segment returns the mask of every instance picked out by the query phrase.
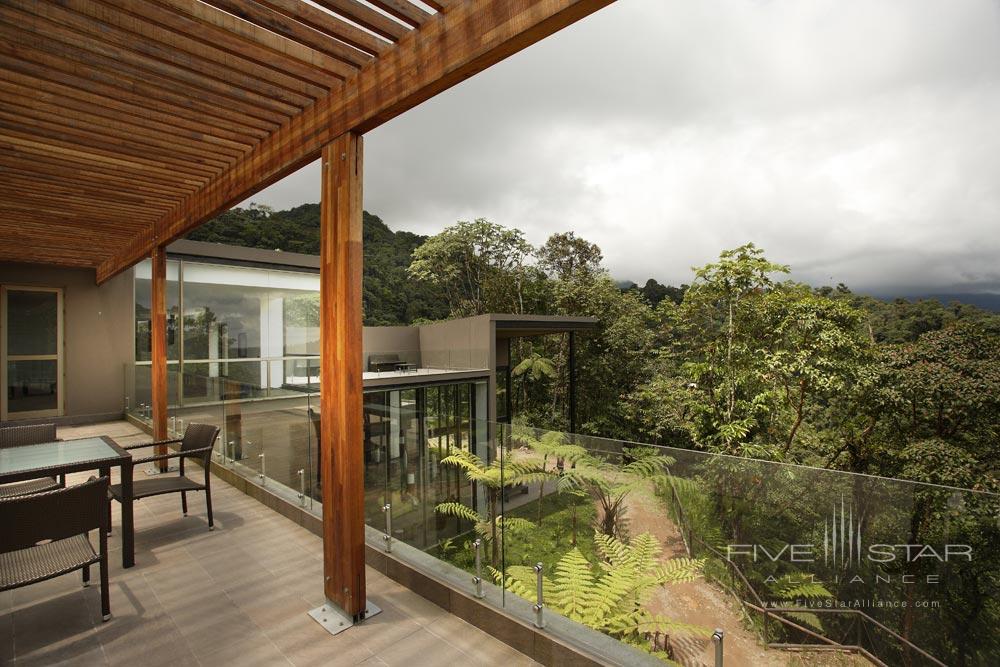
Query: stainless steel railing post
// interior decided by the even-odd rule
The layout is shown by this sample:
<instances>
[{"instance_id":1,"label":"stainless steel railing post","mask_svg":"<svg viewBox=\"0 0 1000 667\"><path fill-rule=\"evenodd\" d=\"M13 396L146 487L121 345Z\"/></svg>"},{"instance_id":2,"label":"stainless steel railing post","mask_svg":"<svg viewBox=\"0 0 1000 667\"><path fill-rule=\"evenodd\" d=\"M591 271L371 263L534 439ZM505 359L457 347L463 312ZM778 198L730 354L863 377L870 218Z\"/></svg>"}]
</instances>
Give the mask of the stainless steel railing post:
<instances>
[{"instance_id":1,"label":"stainless steel railing post","mask_svg":"<svg viewBox=\"0 0 1000 667\"><path fill-rule=\"evenodd\" d=\"M534 567L536 575L536 593L537 601L533 608L535 615L535 619L534 623L537 628L544 628L545 624L543 616L544 605L543 588L543 564L539 562Z\"/></svg>"},{"instance_id":2,"label":"stainless steel railing post","mask_svg":"<svg viewBox=\"0 0 1000 667\"><path fill-rule=\"evenodd\" d=\"M723 641L724 637L724 631L721 629L717 629L713 632L712 639L715 646L715 667L723 667L724 661Z\"/></svg>"},{"instance_id":3,"label":"stainless steel railing post","mask_svg":"<svg viewBox=\"0 0 1000 667\"><path fill-rule=\"evenodd\" d=\"M385 503L382 508L385 515L385 533L383 537L386 545L385 551L390 554L392 550L392 527L391 504Z\"/></svg>"},{"instance_id":4,"label":"stainless steel railing post","mask_svg":"<svg viewBox=\"0 0 1000 667\"><path fill-rule=\"evenodd\" d=\"M262 486L266 486L266 465L265 454L261 452L258 456L260 463L260 472L258 473L258 477ZM253 443L248 443L248 445Z\"/></svg>"},{"instance_id":5,"label":"stainless steel railing post","mask_svg":"<svg viewBox=\"0 0 1000 667\"><path fill-rule=\"evenodd\" d=\"M305 484L304 469L300 469L296 472L299 478L300 492L298 495L301 505L305 506L305 499L306 495L305 490Z\"/></svg>"},{"instance_id":6,"label":"stainless steel railing post","mask_svg":"<svg viewBox=\"0 0 1000 667\"><path fill-rule=\"evenodd\" d=\"M476 539L473 544L475 551L475 569L476 575L472 578L475 585L475 597L481 599L485 598L482 575L482 558L481 560L482 543L481 539Z\"/></svg>"}]
</instances>

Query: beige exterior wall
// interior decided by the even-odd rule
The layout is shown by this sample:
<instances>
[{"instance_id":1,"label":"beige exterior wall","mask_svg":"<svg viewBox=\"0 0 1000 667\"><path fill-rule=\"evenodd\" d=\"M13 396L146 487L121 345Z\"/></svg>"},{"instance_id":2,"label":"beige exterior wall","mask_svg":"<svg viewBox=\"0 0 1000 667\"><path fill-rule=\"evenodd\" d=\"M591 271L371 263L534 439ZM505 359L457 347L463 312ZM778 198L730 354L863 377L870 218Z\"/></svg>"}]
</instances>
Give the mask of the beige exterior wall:
<instances>
[{"instance_id":1,"label":"beige exterior wall","mask_svg":"<svg viewBox=\"0 0 1000 667\"><path fill-rule=\"evenodd\" d=\"M63 289L64 317L64 417L74 421L84 421L122 414L124 401L124 366L133 359L133 290L132 271L127 271L99 287L95 283L95 272L91 269L72 269L38 265L0 262L0 284L10 287L21 286L55 287Z\"/></svg>"},{"instance_id":2,"label":"beige exterior wall","mask_svg":"<svg viewBox=\"0 0 1000 667\"><path fill-rule=\"evenodd\" d=\"M419 368L422 364L422 360L419 331L417 327L401 326L387 326L383 327L363 327L363 368L367 371L369 355L374 354L397 354L401 361L416 364Z\"/></svg>"},{"instance_id":3,"label":"beige exterior wall","mask_svg":"<svg viewBox=\"0 0 1000 667\"><path fill-rule=\"evenodd\" d=\"M423 366L429 368L452 369L494 369L494 347L492 323L489 315L480 316L448 321L419 326L419 337Z\"/></svg>"}]
</instances>

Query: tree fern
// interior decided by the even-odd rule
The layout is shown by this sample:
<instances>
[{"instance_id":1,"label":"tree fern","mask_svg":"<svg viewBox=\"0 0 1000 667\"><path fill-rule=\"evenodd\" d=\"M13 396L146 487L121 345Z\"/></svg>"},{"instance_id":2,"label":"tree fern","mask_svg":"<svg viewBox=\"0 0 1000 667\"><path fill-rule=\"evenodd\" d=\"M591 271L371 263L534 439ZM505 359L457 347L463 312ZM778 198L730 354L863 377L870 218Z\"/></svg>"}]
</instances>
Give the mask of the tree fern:
<instances>
[{"instance_id":1,"label":"tree fern","mask_svg":"<svg viewBox=\"0 0 1000 667\"><path fill-rule=\"evenodd\" d=\"M704 561L684 558L660 561L662 550L656 539L647 532L637 536L629 543L597 532L595 541L601 561L591 564L576 547L566 553L543 580L546 604L560 614L633 645L649 648L645 636L651 633L705 637L712 635L710 629L687 624L650 613L643 606L659 587L673 583L692 580L701 573ZM505 576L497 569L489 568L494 580L512 592L527 599L534 599L537 574L531 566L510 566Z\"/></svg>"}]
</instances>

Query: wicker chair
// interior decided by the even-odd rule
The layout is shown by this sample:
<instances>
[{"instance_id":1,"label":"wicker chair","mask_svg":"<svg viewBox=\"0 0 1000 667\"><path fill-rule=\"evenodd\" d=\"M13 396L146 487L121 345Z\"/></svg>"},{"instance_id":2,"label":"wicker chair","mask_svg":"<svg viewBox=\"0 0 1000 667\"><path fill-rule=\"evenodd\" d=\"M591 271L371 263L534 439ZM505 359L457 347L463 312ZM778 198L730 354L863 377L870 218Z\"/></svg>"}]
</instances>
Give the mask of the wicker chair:
<instances>
[{"instance_id":1,"label":"wicker chair","mask_svg":"<svg viewBox=\"0 0 1000 667\"><path fill-rule=\"evenodd\" d=\"M110 620L110 607L108 573L108 538L109 516L105 509L110 479L92 477L88 482L67 488L0 500L0 591L10 590L46 580L81 569L84 586L89 585L90 565L99 564L103 621ZM99 549L96 553L87 534L95 529L98 533Z\"/></svg>"},{"instance_id":2,"label":"wicker chair","mask_svg":"<svg viewBox=\"0 0 1000 667\"><path fill-rule=\"evenodd\" d=\"M181 493L183 515L187 516L187 492L205 491L209 530L214 529L210 482L211 477L210 470L211 455L215 441L219 434L219 428L209 424L191 424L186 428L183 438L159 441L128 446L122 449L131 450L179 443L179 449L173 452L133 459L133 465L166 460L173 458L179 458L179 476L160 475L152 479L133 481L133 500L170 493ZM205 475L203 485L185 476L185 458L200 459ZM108 511L110 516L110 503L112 499L122 502L122 488L120 483L109 487Z\"/></svg>"},{"instance_id":3,"label":"wicker chair","mask_svg":"<svg viewBox=\"0 0 1000 667\"><path fill-rule=\"evenodd\" d=\"M55 424L38 424L6 427L0 428L0 449L5 448L57 441ZM7 484L0 484L0 499L8 498L57 489L65 486L65 479L56 480L52 476Z\"/></svg>"}]
</instances>

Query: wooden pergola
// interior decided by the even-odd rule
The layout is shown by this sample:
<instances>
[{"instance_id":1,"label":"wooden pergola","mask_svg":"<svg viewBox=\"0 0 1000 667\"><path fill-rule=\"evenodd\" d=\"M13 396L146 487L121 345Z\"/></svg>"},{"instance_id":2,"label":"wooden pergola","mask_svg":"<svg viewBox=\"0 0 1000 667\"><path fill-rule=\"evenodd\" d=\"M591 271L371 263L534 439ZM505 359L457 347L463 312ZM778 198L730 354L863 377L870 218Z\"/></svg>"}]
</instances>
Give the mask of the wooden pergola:
<instances>
[{"instance_id":1,"label":"wooden pergola","mask_svg":"<svg viewBox=\"0 0 1000 667\"><path fill-rule=\"evenodd\" d=\"M362 134L615 0L104 0L1 0L0 5L0 260L94 268L100 284L147 257L152 258L152 381L154 437L167 434L165 247L211 218L322 156L321 344L322 348L322 436L325 594L356 620L365 610L362 432Z\"/></svg>"}]
</instances>

